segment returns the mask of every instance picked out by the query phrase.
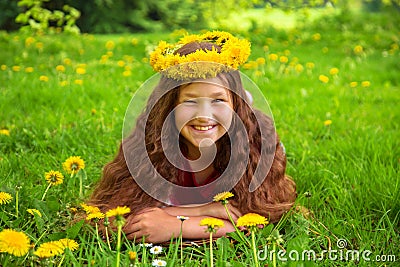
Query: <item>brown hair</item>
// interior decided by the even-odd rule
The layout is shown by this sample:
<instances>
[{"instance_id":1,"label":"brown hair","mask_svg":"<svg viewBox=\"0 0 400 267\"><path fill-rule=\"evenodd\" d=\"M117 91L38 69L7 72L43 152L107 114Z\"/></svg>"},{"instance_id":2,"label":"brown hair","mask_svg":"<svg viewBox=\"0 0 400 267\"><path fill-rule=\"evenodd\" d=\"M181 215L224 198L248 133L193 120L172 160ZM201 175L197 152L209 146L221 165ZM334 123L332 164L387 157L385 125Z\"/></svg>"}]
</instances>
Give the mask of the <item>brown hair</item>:
<instances>
[{"instance_id":1,"label":"brown hair","mask_svg":"<svg viewBox=\"0 0 400 267\"><path fill-rule=\"evenodd\" d=\"M295 183L285 175L286 158L278 136L275 132L274 124L271 118L257 110L252 109L246 102L246 94L238 71L232 71L217 75L231 91L234 110L242 122L247 132L246 136L241 134L236 128L237 123L233 122L229 132L219 139L216 143L218 149L216 158L213 165L216 170L222 173L231 159L238 163L234 170L245 170L244 174L231 191L234 195L230 203L237 208L244 214L250 212L258 213L269 218L273 222L279 220L282 215L291 208L296 198ZM179 95L179 82L162 76L159 83L154 90L149 98L144 112L138 117L135 128L131 135L123 141L115 158L104 167L102 177L95 189L88 203L97 206L103 211L123 205L130 207L133 213L147 207L162 206L163 204L152 197L141 189L132 177L123 152L137 156L134 174L155 179L155 171L169 181L177 184L181 184L181 176L178 169L169 162L164 153L166 149L174 144L166 138L166 147L161 145L161 129L166 118L173 110ZM273 152L273 158L272 165L263 182L254 192L249 193L249 186L257 167L267 164L266 160L261 157L262 153L261 149L265 149L266 154ZM211 50L213 46L219 51L220 47L207 43L188 43L176 52L184 56L199 49ZM246 157L245 152L241 150L245 142L249 144L248 161L240 160ZM270 135L275 135L275 143L262 147L262 143L271 140ZM178 133L176 127L170 127L171 136ZM187 146L180 140L181 148L184 152ZM144 150L139 144L144 141L146 145ZM153 190L163 190L155 186ZM145 158L150 158L151 165Z\"/></svg>"}]
</instances>

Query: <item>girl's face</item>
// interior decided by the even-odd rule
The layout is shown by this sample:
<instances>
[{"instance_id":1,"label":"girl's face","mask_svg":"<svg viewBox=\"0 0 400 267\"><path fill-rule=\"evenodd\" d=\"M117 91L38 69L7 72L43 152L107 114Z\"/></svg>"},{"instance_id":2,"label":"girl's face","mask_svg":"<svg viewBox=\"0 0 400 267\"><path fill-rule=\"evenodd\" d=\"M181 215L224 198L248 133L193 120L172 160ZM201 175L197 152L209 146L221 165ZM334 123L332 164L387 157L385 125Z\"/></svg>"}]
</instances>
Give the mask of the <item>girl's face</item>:
<instances>
[{"instance_id":1,"label":"girl's face","mask_svg":"<svg viewBox=\"0 0 400 267\"><path fill-rule=\"evenodd\" d=\"M199 148L201 141L205 139L208 141L212 140L214 143L225 134L231 125L233 108L231 95L228 89L222 86L219 79L215 78L202 82L195 82L181 86L177 106L175 110L175 123L177 128L186 141L189 148Z\"/></svg>"}]
</instances>

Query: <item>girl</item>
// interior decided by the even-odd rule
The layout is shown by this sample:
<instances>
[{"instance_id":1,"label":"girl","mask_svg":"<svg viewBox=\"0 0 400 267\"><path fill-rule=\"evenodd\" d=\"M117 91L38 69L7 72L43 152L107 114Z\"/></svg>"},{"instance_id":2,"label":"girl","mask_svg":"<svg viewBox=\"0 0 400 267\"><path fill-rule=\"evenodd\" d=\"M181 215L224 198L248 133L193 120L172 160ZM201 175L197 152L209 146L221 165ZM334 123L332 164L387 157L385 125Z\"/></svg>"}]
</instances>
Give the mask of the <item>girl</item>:
<instances>
[{"instance_id":1,"label":"girl","mask_svg":"<svg viewBox=\"0 0 400 267\"><path fill-rule=\"evenodd\" d=\"M221 203L212 203L213 196L224 189L229 190L235 195L227 204L234 220L245 213L254 212L267 217L272 222L278 221L284 213L290 209L296 198L295 183L285 175L286 158L271 118L250 106L237 67L245 62L248 56L250 45L247 41L238 39L227 33L221 32L209 32L202 35L193 35L182 39L176 47L162 42L152 55L150 61L154 69L161 72L161 78L148 100L146 107L137 119L135 129L122 143L115 159L105 166L102 177L89 200L89 204L99 207L104 212L118 206L128 206L131 210L123 230L129 239L141 240L145 238L146 242L159 243L179 236L181 223L176 217L181 215L191 217L183 225L182 234L185 239L199 239L209 237L203 227L199 226L200 220L206 217L213 217L223 219L225 226L217 231L216 238L234 230Z\"/></svg>"}]
</instances>

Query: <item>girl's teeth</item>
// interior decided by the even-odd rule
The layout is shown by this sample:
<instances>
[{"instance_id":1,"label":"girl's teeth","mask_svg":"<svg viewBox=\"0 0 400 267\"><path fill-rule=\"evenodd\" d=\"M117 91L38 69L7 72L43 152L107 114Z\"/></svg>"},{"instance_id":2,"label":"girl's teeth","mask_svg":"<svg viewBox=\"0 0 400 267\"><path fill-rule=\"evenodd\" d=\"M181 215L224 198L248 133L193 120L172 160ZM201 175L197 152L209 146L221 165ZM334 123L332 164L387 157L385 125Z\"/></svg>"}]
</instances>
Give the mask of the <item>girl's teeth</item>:
<instances>
[{"instance_id":1,"label":"girl's teeth","mask_svg":"<svg viewBox=\"0 0 400 267\"><path fill-rule=\"evenodd\" d=\"M195 126L194 127L196 130L205 131L209 130L214 127L212 126Z\"/></svg>"}]
</instances>

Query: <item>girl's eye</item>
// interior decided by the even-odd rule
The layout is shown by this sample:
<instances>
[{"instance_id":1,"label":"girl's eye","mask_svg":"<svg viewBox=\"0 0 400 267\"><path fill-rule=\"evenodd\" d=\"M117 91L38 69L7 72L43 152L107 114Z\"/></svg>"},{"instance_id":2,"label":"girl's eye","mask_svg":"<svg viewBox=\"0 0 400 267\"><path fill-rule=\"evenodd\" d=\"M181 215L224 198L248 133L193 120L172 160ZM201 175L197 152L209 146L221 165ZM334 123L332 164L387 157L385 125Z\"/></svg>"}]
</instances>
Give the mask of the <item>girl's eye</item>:
<instances>
[{"instance_id":1,"label":"girl's eye","mask_svg":"<svg viewBox=\"0 0 400 267\"><path fill-rule=\"evenodd\" d=\"M195 100L192 100L188 99L190 100L185 100L182 102L187 103L196 103Z\"/></svg>"},{"instance_id":2,"label":"girl's eye","mask_svg":"<svg viewBox=\"0 0 400 267\"><path fill-rule=\"evenodd\" d=\"M225 100L223 99L214 99L213 101L214 103L225 102Z\"/></svg>"}]
</instances>

